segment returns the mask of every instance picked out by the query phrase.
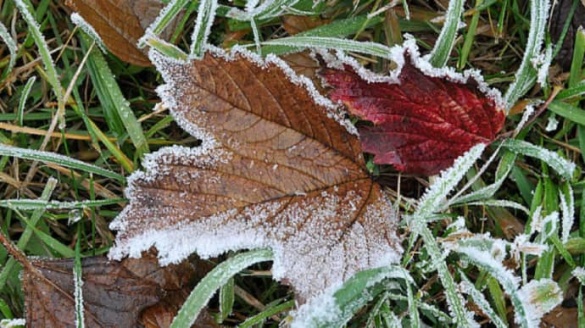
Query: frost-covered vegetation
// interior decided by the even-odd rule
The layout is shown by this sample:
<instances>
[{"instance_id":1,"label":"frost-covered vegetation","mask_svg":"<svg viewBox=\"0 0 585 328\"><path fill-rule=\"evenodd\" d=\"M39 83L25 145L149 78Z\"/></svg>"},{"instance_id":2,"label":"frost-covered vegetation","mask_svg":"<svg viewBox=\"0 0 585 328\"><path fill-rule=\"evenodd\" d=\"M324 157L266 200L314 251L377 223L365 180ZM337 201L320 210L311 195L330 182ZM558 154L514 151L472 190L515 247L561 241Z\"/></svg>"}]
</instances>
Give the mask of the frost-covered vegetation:
<instances>
[{"instance_id":1,"label":"frost-covered vegetation","mask_svg":"<svg viewBox=\"0 0 585 328\"><path fill-rule=\"evenodd\" d=\"M113 16L97 24L83 14L83 0L71 1L80 12L74 14L60 2L9 0L0 3L0 216L3 244L10 250L9 240L26 256L75 259L71 276L74 324L79 327L93 315L84 307L86 284L81 258L109 253L110 258L138 257L154 245L163 264L182 262L194 253L210 258L213 268L194 287L173 320L173 327L189 327L199 314L211 315L217 323L245 327L372 327L429 326L475 327L483 325L537 327L543 322L559 326L585 322L582 291L585 278L585 200L581 170L585 148L584 73L585 33L570 26L581 5L577 1L563 21L552 21L549 1L336 1L288 0L219 2L215 0L146 2L153 13L147 20L144 7L126 14L138 19L140 35L122 32L112 48L112 31L103 26L123 29ZM474 85L507 115L504 129L492 144L478 143L437 176L425 177L399 173L391 167L375 165L372 155L356 154L358 125L339 105L328 100L317 69L351 67L366 81L398 83L398 74L405 61L405 49L413 55L414 65L428 76ZM8 326L22 324L23 305L30 292L22 289L17 262L4 249L0 250L0 313ZM253 108L216 118L214 111L226 111L217 98L240 110L260 99L271 82L289 89L268 92L278 106L281 92L289 92L296 102L311 101L311 110L287 107L277 114ZM191 68L194 62L218 63L226 79L205 79L205 67ZM559 52L565 36L571 38L571 54ZM564 24L560 38L547 30L554 24ZM237 67L223 63L237 60L250 61ZM147 62L151 58L155 67L132 66ZM194 91L202 82L208 83L204 92ZM131 55L124 47L142 47ZM269 141L275 135L282 136L277 145ZM263 76L259 66L271 72L270 77ZM245 90L256 84L257 95ZM108 11L109 1L97 1ZM296 123L300 111L306 121ZM574 303L577 311L560 303Z\"/></svg>"}]
</instances>

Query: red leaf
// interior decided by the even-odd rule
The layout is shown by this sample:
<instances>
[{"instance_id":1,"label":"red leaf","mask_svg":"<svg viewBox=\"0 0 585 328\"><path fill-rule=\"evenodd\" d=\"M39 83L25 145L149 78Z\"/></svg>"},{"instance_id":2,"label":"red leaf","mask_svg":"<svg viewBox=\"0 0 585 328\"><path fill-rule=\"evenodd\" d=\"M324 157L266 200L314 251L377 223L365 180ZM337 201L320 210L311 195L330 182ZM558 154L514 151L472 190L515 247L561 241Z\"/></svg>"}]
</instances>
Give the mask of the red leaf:
<instances>
[{"instance_id":1,"label":"red leaf","mask_svg":"<svg viewBox=\"0 0 585 328\"><path fill-rule=\"evenodd\" d=\"M324 80L334 88L330 94L331 100L343 102L353 114L374 124L358 127L364 152L375 154L374 164L393 164L399 171L418 174L433 175L452 165L454 160L478 143L490 143L503 126L505 114L496 104L496 99L480 91L475 80L468 79L466 84L450 81L447 76L431 77L419 69L410 55L406 54L403 66L398 77L397 83L377 82L370 82L360 77L349 65L343 70L326 69L322 73Z\"/></svg>"}]
</instances>

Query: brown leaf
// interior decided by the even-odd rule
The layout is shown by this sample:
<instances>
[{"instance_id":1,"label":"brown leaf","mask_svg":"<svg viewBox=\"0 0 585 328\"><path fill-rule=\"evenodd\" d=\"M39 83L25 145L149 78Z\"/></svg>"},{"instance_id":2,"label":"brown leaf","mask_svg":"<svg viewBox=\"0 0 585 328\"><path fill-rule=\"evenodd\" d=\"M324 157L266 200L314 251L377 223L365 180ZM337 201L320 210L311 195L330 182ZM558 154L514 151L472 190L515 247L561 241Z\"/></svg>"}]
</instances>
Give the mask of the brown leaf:
<instances>
[{"instance_id":1,"label":"brown leaf","mask_svg":"<svg viewBox=\"0 0 585 328\"><path fill-rule=\"evenodd\" d=\"M83 258L82 263L83 296L85 327L136 327L140 313L146 308L157 303L164 297L168 297L174 293L180 293L195 272L192 266L187 262L172 266L161 268L154 256L146 255L139 259L127 259L121 262L109 261L104 257ZM32 327L75 327L75 303L74 296L73 259L62 260L33 260L30 265L25 265L23 277L27 324Z\"/></svg>"},{"instance_id":2,"label":"brown leaf","mask_svg":"<svg viewBox=\"0 0 585 328\"><path fill-rule=\"evenodd\" d=\"M195 148L174 147L163 149L145 159L146 172L137 172L130 177L127 192L130 203L110 226L118 232L116 246L109 252L112 258L139 255L141 250L156 246L162 263L171 263L179 261L194 251L203 256L213 256L229 250L271 247L274 251L273 276L292 285L301 299L313 296L330 286L339 284L359 270L385 265L399 260L400 241L396 236L396 214L380 186L371 180L366 169L358 137L332 117L339 116L326 106L327 100L308 91L305 80L294 76L290 68L283 70L284 62L275 59L265 62L249 53L228 55L217 49L214 54L208 52L201 61L181 63L157 55L153 59L167 84L159 88L159 93L180 125L194 136L202 139L202 146Z\"/></svg>"},{"instance_id":3,"label":"brown leaf","mask_svg":"<svg viewBox=\"0 0 585 328\"><path fill-rule=\"evenodd\" d=\"M64 3L73 10L79 13L97 31L109 50L122 60L138 66L153 66L146 54L147 50L138 49L136 45L138 41L144 34L145 30L155 19L164 5L161 1L157 0L68 0ZM167 39L175 28L172 23L163 33L162 38Z\"/></svg>"}]
</instances>

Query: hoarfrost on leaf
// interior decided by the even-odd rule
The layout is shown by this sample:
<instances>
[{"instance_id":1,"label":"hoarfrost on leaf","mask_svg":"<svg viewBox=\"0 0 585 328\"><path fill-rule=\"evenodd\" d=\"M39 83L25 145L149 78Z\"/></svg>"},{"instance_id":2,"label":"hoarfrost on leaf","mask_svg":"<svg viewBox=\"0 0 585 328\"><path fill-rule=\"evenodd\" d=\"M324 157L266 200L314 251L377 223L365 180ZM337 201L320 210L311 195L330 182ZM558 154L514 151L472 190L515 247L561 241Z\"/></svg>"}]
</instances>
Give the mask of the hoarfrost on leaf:
<instances>
[{"instance_id":1,"label":"hoarfrost on leaf","mask_svg":"<svg viewBox=\"0 0 585 328\"><path fill-rule=\"evenodd\" d=\"M541 279L539 280L532 280L521 288L518 293L520 298L524 304L524 318L518 318L519 314L517 310L515 317L516 322L528 321L530 327L539 327L543 316L562 302L563 298L563 293L557 283L550 279Z\"/></svg>"},{"instance_id":2,"label":"hoarfrost on leaf","mask_svg":"<svg viewBox=\"0 0 585 328\"><path fill-rule=\"evenodd\" d=\"M110 252L110 258L119 259L125 256L138 257L143 250L156 246L161 264L176 263L195 252L204 257L214 256L230 250L271 247L274 253L273 277L292 285L301 302L342 283L356 272L397 262L401 252L400 241L396 234L397 216L387 196L369 176L357 136L346 128L332 111L334 106L318 97L314 88L307 79L298 77L275 56L265 60L242 49L229 53L210 46L202 60L183 62L170 59L151 51L151 57L167 84L158 88L161 98L181 127L202 141L201 147L191 148L176 146L162 149L147 156L144 162L145 171L132 173L126 193L131 202L110 226L118 232L116 243Z\"/></svg>"},{"instance_id":3,"label":"hoarfrost on leaf","mask_svg":"<svg viewBox=\"0 0 585 328\"><path fill-rule=\"evenodd\" d=\"M374 164L392 164L397 170L410 173L433 175L451 166L456 158L478 143L490 144L504 124L503 102L498 91L487 86L478 71L467 71L462 74L456 72L451 68L437 69L419 55L418 49L412 40L407 40L403 46L391 48L391 58L399 67L386 76L372 73L362 67L354 60L342 55L338 55L345 69L326 69L321 73L324 79L333 89L329 95L333 100L343 102L352 114L373 124L358 126L364 151L374 154ZM339 67L336 62L330 66Z\"/></svg>"}]
</instances>

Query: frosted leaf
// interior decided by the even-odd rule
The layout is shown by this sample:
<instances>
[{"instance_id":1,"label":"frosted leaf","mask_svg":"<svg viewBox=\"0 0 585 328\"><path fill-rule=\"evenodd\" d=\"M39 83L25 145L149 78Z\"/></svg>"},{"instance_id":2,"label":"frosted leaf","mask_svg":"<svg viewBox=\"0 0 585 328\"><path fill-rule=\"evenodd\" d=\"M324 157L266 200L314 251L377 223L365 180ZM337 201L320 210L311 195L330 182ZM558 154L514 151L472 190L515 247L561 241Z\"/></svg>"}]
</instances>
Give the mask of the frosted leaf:
<instances>
[{"instance_id":1,"label":"frosted leaf","mask_svg":"<svg viewBox=\"0 0 585 328\"><path fill-rule=\"evenodd\" d=\"M274 253L273 277L292 285L301 301L314 296L331 286L338 286L358 271L398 262L401 253L400 240L396 235L397 216L389 200L380 187L369 178L358 139L334 117L330 103L320 102L306 79L298 77L275 57L264 60L242 49L229 53L211 47L201 61L184 62L168 59L151 51L151 58L167 83L157 89L163 101L182 128L202 141L202 146L194 148L175 146L162 149L146 157L144 163L145 171L132 173L126 193L131 202L110 226L118 232L115 246L110 253L110 258L119 259L125 256L138 257L142 251L155 246L162 264L176 263L195 252L204 257L214 256L230 250L271 247Z\"/></svg>"},{"instance_id":2,"label":"frosted leaf","mask_svg":"<svg viewBox=\"0 0 585 328\"><path fill-rule=\"evenodd\" d=\"M541 279L539 280L532 280L518 291L518 296L524 305L524 318L519 318L518 311L515 316L515 321L519 323L523 321L527 321L529 327L539 327L541 319L544 315L562 302L563 298L563 293L557 284L557 283L549 279Z\"/></svg>"}]
</instances>

